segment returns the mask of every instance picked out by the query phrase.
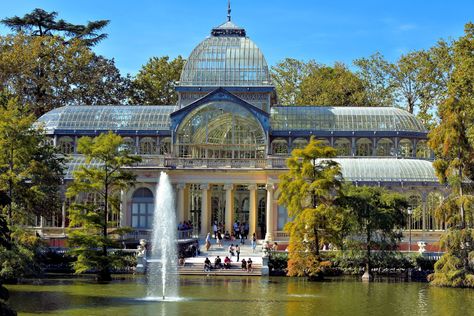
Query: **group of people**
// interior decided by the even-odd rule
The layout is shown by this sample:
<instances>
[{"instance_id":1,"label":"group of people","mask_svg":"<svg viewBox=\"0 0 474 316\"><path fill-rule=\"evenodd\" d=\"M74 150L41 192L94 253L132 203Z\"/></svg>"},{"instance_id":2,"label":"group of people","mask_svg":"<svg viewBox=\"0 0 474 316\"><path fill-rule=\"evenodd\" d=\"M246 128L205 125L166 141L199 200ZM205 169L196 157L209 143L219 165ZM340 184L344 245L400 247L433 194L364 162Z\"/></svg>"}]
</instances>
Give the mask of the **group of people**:
<instances>
[{"instance_id":1,"label":"group of people","mask_svg":"<svg viewBox=\"0 0 474 316\"><path fill-rule=\"evenodd\" d=\"M183 221L178 224L178 230L181 231L185 230L189 230L193 228L193 225L191 221Z\"/></svg>"},{"instance_id":2,"label":"group of people","mask_svg":"<svg viewBox=\"0 0 474 316\"><path fill-rule=\"evenodd\" d=\"M217 269L230 269L232 260L227 255L225 258L223 264L220 257L218 256L217 255L214 261L214 266L213 268L210 260L207 256L204 262L204 271L206 272L210 272L212 268ZM253 262L251 258L247 259L249 260L242 259L241 264L242 271L243 270L248 272L252 272L252 264Z\"/></svg>"}]
</instances>

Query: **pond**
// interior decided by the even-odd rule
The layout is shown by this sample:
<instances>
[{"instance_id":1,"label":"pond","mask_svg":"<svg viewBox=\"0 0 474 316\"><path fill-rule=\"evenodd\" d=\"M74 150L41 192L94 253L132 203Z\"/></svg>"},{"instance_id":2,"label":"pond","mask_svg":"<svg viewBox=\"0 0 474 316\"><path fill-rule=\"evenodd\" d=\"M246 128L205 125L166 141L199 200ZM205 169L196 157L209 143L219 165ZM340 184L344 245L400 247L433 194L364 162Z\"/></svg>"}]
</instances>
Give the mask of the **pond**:
<instances>
[{"instance_id":1,"label":"pond","mask_svg":"<svg viewBox=\"0 0 474 316\"><path fill-rule=\"evenodd\" d=\"M194 277L180 277L180 298L176 301L150 301L145 299L146 289L144 277L129 277L106 284L97 284L87 279L44 279L26 284L8 286L11 296L9 304L22 315L35 315L39 313L55 315L142 315L235 315L239 316L250 315L262 316L267 315L405 315L471 315L474 310L474 291L466 289L435 288L425 283L383 281L366 284L352 278L334 278L322 283L308 282L302 279L279 277L268 278L248 277L215 277L198 276Z\"/></svg>"}]
</instances>

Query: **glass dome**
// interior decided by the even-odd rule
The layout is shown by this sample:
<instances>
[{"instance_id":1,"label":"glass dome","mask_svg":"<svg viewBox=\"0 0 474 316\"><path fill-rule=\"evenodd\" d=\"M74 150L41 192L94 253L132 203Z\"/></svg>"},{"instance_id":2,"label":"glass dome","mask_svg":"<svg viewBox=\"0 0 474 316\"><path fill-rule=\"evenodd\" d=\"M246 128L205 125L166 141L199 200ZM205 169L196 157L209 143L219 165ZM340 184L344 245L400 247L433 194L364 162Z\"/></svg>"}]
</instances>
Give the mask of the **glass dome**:
<instances>
[{"instance_id":1,"label":"glass dome","mask_svg":"<svg viewBox=\"0 0 474 316\"><path fill-rule=\"evenodd\" d=\"M229 21L212 30L211 36L202 41L192 52L187 61L182 72L179 85L182 86L218 86L222 87L229 86L271 86L271 79L267 63L262 53L255 43L245 36L245 31Z\"/></svg>"}]
</instances>

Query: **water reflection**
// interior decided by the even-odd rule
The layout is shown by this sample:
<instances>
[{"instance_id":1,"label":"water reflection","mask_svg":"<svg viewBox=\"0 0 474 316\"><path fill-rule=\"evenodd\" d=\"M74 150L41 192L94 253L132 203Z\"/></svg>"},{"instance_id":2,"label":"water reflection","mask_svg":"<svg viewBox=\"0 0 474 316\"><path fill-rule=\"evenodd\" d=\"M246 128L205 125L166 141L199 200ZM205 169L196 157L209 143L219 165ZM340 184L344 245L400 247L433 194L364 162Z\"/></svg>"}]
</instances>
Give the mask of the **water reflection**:
<instances>
[{"instance_id":1,"label":"water reflection","mask_svg":"<svg viewBox=\"0 0 474 316\"><path fill-rule=\"evenodd\" d=\"M337 279L331 282L308 282L302 279L282 278L228 277L181 277L180 281L181 289L180 300L156 301L142 299L146 296L145 284L140 278L113 282L109 284L100 285L77 280L59 281L49 280L42 285L29 284L10 286L11 296L10 304L23 315L34 315L38 313L47 313L53 315L143 315L219 315L230 314L263 316L270 315L314 315L315 313L325 315L452 315L459 314L470 315L474 307L474 292L469 290L434 288L422 283L395 283L379 282L364 284L355 279L346 279L342 283Z\"/></svg>"}]
</instances>

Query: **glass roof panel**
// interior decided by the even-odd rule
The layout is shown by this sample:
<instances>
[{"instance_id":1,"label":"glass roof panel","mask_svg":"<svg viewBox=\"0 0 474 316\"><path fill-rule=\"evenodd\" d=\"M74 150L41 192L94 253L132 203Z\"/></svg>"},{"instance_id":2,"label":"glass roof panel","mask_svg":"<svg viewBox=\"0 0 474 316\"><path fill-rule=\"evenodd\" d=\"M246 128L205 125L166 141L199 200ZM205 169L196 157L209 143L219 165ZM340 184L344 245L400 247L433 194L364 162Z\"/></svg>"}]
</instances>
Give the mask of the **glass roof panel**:
<instances>
[{"instance_id":1,"label":"glass roof panel","mask_svg":"<svg viewBox=\"0 0 474 316\"><path fill-rule=\"evenodd\" d=\"M402 109L391 107L335 107L313 106L275 106L271 108L271 126L273 131L294 131L298 130L319 131L323 130L330 131L403 131L426 132L424 126L418 121L414 115Z\"/></svg>"},{"instance_id":2,"label":"glass roof panel","mask_svg":"<svg viewBox=\"0 0 474 316\"><path fill-rule=\"evenodd\" d=\"M54 109L39 118L36 124L42 124L47 131L53 131L57 129L79 130L169 130L170 121L169 115L178 109L175 105L170 106L166 105L154 106L117 106L67 106Z\"/></svg>"}]
</instances>

